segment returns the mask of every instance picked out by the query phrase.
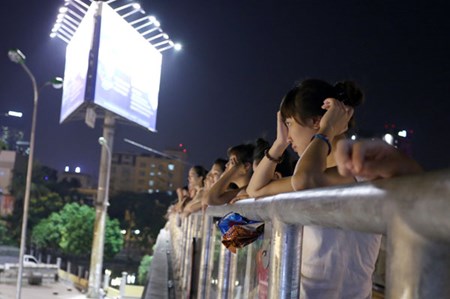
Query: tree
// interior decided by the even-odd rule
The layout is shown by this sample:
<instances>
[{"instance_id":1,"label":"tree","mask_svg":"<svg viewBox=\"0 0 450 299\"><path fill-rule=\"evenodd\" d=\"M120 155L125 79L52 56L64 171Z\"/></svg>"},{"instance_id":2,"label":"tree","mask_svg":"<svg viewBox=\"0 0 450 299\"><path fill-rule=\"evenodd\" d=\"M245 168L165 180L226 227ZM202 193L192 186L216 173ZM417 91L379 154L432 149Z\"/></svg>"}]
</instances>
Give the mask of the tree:
<instances>
[{"instance_id":1,"label":"tree","mask_svg":"<svg viewBox=\"0 0 450 299\"><path fill-rule=\"evenodd\" d=\"M40 221L32 230L32 241L38 248L58 248L64 253L78 256L85 255L91 252L95 214L95 210L88 206L75 203L65 205L61 211L52 213L49 217ZM107 218L106 222L104 255L107 257L112 257L122 249L123 243L123 237L120 231L120 226L118 220Z\"/></svg>"},{"instance_id":2,"label":"tree","mask_svg":"<svg viewBox=\"0 0 450 299\"><path fill-rule=\"evenodd\" d=\"M148 276L150 267L152 262L153 256L148 255L144 255L140 263L138 270L138 283L141 285L145 285L147 282L149 278Z\"/></svg>"},{"instance_id":3,"label":"tree","mask_svg":"<svg viewBox=\"0 0 450 299\"><path fill-rule=\"evenodd\" d=\"M121 227L129 232L129 233L137 229L141 232L138 236L128 235L128 239L133 239L133 242L140 247L141 252L151 253L150 249L159 232L164 226L166 222L164 218L168 207L173 200L173 197L164 192L152 194L144 193L122 192L112 196L110 200L109 215L116 218L121 219Z\"/></svg>"},{"instance_id":4,"label":"tree","mask_svg":"<svg viewBox=\"0 0 450 299\"><path fill-rule=\"evenodd\" d=\"M4 221L0 220L0 245L13 245L14 243L9 234L7 225Z\"/></svg>"},{"instance_id":5,"label":"tree","mask_svg":"<svg viewBox=\"0 0 450 299\"><path fill-rule=\"evenodd\" d=\"M31 232L34 226L42 220L48 217L54 212L59 212L66 203L83 201L85 196L80 195L74 188L79 187L79 181L67 181L57 182L56 170L41 165L35 161L33 168L33 174L30 197L30 202L28 220L28 228ZM11 193L15 198L13 213L7 219L11 228L10 234L13 239L18 240L20 236L20 231L23 212L23 205L25 186L25 169L15 171L13 181L11 188Z\"/></svg>"},{"instance_id":6,"label":"tree","mask_svg":"<svg viewBox=\"0 0 450 299\"><path fill-rule=\"evenodd\" d=\"M36 247L40 248L44 248L52 250L56 250L59 249L59 243L61 239L61 231L63 230L64 224L61 217L59 213L54 212L47 218L42 220L33 228L31 237L31 241Z\"/></svg>"}]
</instances>

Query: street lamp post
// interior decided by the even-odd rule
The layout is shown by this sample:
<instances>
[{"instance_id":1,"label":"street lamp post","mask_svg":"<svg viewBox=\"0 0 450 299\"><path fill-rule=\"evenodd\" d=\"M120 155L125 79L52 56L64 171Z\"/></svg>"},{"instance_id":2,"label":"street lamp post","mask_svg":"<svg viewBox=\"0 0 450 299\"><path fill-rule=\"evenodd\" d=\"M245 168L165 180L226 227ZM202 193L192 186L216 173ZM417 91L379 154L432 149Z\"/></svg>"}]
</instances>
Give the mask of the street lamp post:
<instances>
[{"instance_id":1,"label":"street lamp post","mask_svg":"<svg viewBox=\"0 0 450 299\"><path fill-rule=\"evenodd\" d=\"M23 215L22 220L21 235L19 261L19 268L17 280L16 295L16 299L21 299L21 290L23 270L23 262L25 251L27 227L28 213L29 206L31 185L33 161L35 140L35 134L37 111L37 107L39 94L39 90L34 76L25 63L25 55L18 49L13 49L8 52L8 55L11 61L19 64L24 70L30 78L32 82L33 92L33 108L31 130L30 137L29 152L24 199ZM61 85L62 88L62 78L56 78L53 80L45 83L41 88L51 84L56 88L55 84Z\"/></svg>"},{"instance_id":2,"label":"street lamp post","mask_svg":"<svg viewBox=\"0 0 450 299\"><path fill-rule=\"evenodd\" d=\"M95 201L96 217L94 225L94 232L91 256L88 286L88 291L87 298L99 298L100 294L100 287L102 279L103 260L105 237L105 232L107 213L107 208L109 204L109 191L110 171L112 154L112 150L114 134L115 117L112 113L107 111L105 115L103 132L103 136L98 140L102 147L98 186L97 197Z\"/></svg>"}]
</instances>

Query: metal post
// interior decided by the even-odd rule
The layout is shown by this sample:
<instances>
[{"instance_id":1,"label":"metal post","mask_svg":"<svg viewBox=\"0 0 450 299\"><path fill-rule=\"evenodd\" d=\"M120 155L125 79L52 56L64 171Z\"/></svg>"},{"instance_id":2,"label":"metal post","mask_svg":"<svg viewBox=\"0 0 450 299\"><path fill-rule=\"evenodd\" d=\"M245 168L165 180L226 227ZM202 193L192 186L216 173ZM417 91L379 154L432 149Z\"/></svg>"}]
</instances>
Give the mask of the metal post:
<instances>
[{"instance_id":1,"label":"metal post","mask_svg":"<svg viewBox=\"0 0 450 299\"><path fill-rule=\"evenodd\" d=\"M120 287L120 299L126 298L125 297L126 286L127 280L126 282L127 278L127 274L128 276L127 272L122 272L122 275Z\"/></svg>"},{"instance_id":2,"label":"metal post","mask_svg":"<svg viewBox=\"0 0 450 299\"><path fill-rule=\"evenodd\" d=\"M402 219L394 216L392 223L388 227L388 237L387 279L387 288L386 292L387 298L408 298L415 299L438 298L450 298L450 286L449 282L450 274L450 243L434 242L422 236L416 232Z\"/></svg>"},{"instance_id":3,"label":"metal post","mask_svg":"<svg viewBox=\"0 0 450 299\"><path fill-rule=\"evenodd\" d=\"M212 217L205 216L203 223L202 245L201 252L200 269L198 287L198 299L206 299L206 285L210 282L206 279L211 276L207 276L208 268L212 266L209 262L210 251L211 245L211 236L213 231L212 222Z\"/></svg>"},{"instance_id":4,"label":"metal post","mask_svg":"<svg viewBox=\"0 0 450 299\"><path fill-rule=\"evenodd\" d=\"M252 243L248 245L246 261L245 278L244 283L244 287L242 297L245 298L249 298L250 292L250 285L252 281L252 276L254 275L255 271L255 258L254 260L255 243Z\"/></svg>"},{"instance_id":5,"label":"metal post","mask_svg":"<svg viewBox=\"0 0 450 299\"><path fill-rule=\"evenodd\" d=\"M230 269L231 257L231 253L225 246L221 246L220 251L219 269L218 278L218 294L217 294L219 299L227 299L229 294L229 287Z\"/></svg>"},{"instance_id":6,"label":"metal post","mask_svg":"<svg viewBox=\"0 0 450 299\"><path fill-rule=\"evenodd\" d=\"M23 261L25 253L26 243L27 226L30 197L33 163L35 140L36 121L37 115L37 110L38 98L39 94L36 81L34 76L25 64L24 62L20 63L20 64L30 78L32 82L34 99L33 103L32 123L31 128L29 150L25 191L23 211L22 219L21 234L20 248L19 259L19 268L17 280L16 293L16 299L20 299L21 297L22 278L23 272Z\"/></svg>"},{"instance_id":7,"label":"metal post","mask_svg":"<svg viewBox=\"0 0 450 299\"><path fill-rule=\"evenodd\" d=\"M269 298L278 298L282 299L289 298L298 298L299 293L301 258L301 247L302 231L299 226L282 223L281 221L274 219L273 224L269 278Z\"/></svg>"},{"instance_id":8,"label":"metal post","mask_svg":"<svg viewBox=\"0 0 450 299\"><path fill-rule=\"evenodd\" d=\"M186 255L187 249L186 251L187 244L189 225L188 226L189 220L187 217L183 218L182 219L181 231L182 233L182 239L181 243L182 243L181 249L181 253L179 263L180 272L179 270L181 282L180 284L183 290L184 288L183 282L185 267L185 261Z\"/></svg>"},{"instance_id":9,"label":"metal post","mask_svg":"<svg viewBox=\"0 0 450 299\"><path fill-rule=\"evenodd\" d=\"M193 240L195 221L194 217L189 215L188 220L188 229L186 246L184 247L186 251L186 255L184 261L183 283L184 297L185 298L189 298L190 296L190 287L189 285L192 267Z\"/></svg>"},{"instance_id":10,"label":"metal post","mask_svg":"<svg viewBox=\"0 0 450 299\"><path fill-rule=\"evenodd\" d=\"M236 281L237 279L238 254L241 249L237 249L236 254L230 254L230 267L229 271L228 296L230 298L235 298Z\"/></svg>"},{"instance_id":11,"label":"metal post","mask_svg":"<svg viewBox=\"0 0 450 299\"><path fill-rule=\"evenodd\" d=\"M103 285L103 289L105 292L106 293L109 287L110 278L111 272L111 270L106 269L105 272Z\"/></svg>"},{"instance_id":12,"label":"metal post","mask_svg":"<svg viewBox=\"0 0 450 299\"><path fill-rule=\"evenodd\" d=\"M100 292L100 288L102 277L104 243L107 212L107 207L109 204L109 183L111 160L111 156L113 143L115 118L111 112L105 111L104 125L103 130L103 136L106 140L107 145L103 146L102 145L97 196L95 203L96 213L96 217L94 225L94 231L89 274L89 289L87 297L90 298L99 298Z\"/></svg>"},{"instance_id":13,"label":"metal post","mask_svg":"<svg viewBox=\"0 0 450 299\"><path fill-rule=\"evenodd\" d=\"M214 225L213 217L211 216L210 218L212 227L210 243L209 248L209 253L208 266L205 280L206 284L206 298L212 298L212 284L211 280L214 266L214 262L215 250L217 239L217 231L218 229L216 225ZM210 216L205 216L208 217Z\"/></svg>"}]
</instances>

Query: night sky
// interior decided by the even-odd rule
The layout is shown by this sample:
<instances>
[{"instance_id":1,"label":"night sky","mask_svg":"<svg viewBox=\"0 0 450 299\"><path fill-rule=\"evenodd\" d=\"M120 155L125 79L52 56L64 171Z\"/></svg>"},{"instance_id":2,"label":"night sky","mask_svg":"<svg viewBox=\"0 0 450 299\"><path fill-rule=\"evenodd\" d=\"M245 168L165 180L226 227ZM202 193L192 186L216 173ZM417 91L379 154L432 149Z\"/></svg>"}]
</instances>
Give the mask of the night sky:
<instances>
[{"instance_id":1,"label":"night sky","mask_svg":"<svg viewBox=\"0 0 450 299\"><path fill-rule=\"evenodd\" d=\"M344 79L354 79L366 93L366 103L356 110L358 129L381 134L386 123L395 124L398 129L413 130L413 156L428 170L448 168L450 164L449 141L450 118L448 114L450 106L450 26L448 1L293 1L233 0L225 1L209 0L146 0L140 2L147 13L156 16L173 40L180 42L185 46L181 52L166 51L164 55L156 134L132 125L117 125L114 147L115 152L142 152L137 148L122 141L127 138L161 151L167 148L176 148L180 142L187 147L190 163L208 166L218 157L224 157L229 146L265 137L272 142L276 131L276 113L281 99L296 81L311 77L321 78L333 82ZM51 39L49 35L62 1L3 0L0 11L0 113L10 110L24 111L24 118L15 121L0 116L0 124L11 123L26 131L28 141L32 107L32 89L30 80L20 66L9 61L7 53L10 48L19 48L27 57L27 64L41 84L64 71L66 44L58 39ZM65 165L80 166L82 171L97 176L100 153L100 147L97 140L101 133L101 120L96 121L96 129L90 129L82 121L59 124L62 91L47 88L42 91L39 104L35 158L44 164L62 171Z\"/></svg>"}]
</instances>

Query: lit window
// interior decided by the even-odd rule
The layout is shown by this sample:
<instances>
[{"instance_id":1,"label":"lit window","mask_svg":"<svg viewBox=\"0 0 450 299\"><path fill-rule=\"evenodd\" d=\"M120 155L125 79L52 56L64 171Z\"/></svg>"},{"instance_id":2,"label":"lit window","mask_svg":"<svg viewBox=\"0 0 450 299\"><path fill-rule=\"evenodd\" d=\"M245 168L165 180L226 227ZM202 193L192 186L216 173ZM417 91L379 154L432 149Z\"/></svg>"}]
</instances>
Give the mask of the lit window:
<instances>
[{"instance_id":1,"label":"lit window","mask_svg":"<svg viewBox=\"0 0 450 299\"><path fill-rule=\"evenodd\" d=\"M158 172L157 175L159 176L163 173L160 172Z\"/></svg>"},{"instance_id":2,"label":"lit window","mask_svg":"<svg viewBox=\"0 0 450 299\"><path fill-rule=\"evenodd\" d=\"M148 189L148 193L152 194L154 191L153 189Z\"/></svg>"},{"instance_id":3,"label":"lit window","mask_svg":"<svg viewBox=\"0 0 450 299\"><path fill-rule=\"evenodd\" d=\"M150 172L150 176L154 176L156 174L154 172Z\"/></svg>"},{"instance_id":4,"label":"lit window","mask_svg":"<svg viewBox=\"0 0 450 299\"><path fill-rule=\"evenodd\" d=\"M168 169L169 171L173 171L175 167L175 165L173 164L168 164Z\"/></svg>"},{"instance_id":5,"label":"lit window","mask_svg":"<svg viewBox=\"0 0 450 299\"><path fill-rule=\"evenodd\" d=\"M153 186L154 185L154 181L152 180L149 181L149 186Z\"/></svg>"}]
</instances>

